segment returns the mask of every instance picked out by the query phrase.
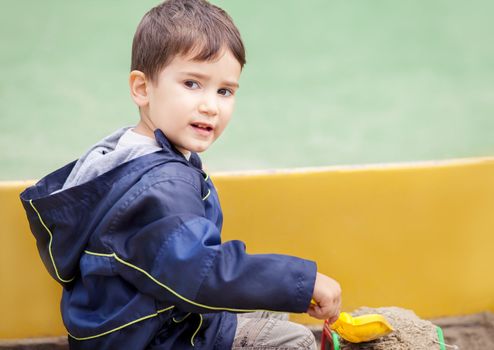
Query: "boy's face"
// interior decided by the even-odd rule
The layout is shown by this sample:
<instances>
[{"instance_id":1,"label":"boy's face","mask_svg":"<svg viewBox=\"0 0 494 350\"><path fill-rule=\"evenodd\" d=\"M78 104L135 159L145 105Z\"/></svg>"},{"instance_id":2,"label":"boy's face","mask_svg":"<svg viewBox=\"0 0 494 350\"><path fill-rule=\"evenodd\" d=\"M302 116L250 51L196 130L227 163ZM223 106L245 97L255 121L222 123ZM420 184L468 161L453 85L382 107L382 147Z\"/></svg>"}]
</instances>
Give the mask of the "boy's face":
<instances>
[{"instance_id":1,"label":"boy's face","mask_svg":"<svg viewBox=\"0 0 494 350\"><path fill-rule=\"evenodd\" d=\"M241 71L241 66L229 50L225 50L217 61L207 62L193 61L186 57L176 56L159 74L156 82L152 83L148 81L146 85L147 100L145 105L141 106L141 120L137 127L136 131L145 133L154 138L152 132L157 128L161 129L173 145L184 154L188 151L197 152L205 151L221 134L230 120L234 108L236 92Z\"/></svg>"}]
</instances>

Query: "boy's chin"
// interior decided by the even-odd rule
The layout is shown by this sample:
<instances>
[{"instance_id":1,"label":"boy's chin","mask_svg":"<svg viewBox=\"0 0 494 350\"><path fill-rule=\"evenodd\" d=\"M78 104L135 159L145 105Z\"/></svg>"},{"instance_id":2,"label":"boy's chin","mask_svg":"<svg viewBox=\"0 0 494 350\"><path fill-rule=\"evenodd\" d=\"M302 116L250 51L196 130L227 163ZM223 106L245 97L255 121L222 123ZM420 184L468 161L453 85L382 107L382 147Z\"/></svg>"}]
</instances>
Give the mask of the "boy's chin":
<instances>
[{"instance_id":1,"label":"boy's chin","mask_svg":"<svg viewBox=\"0 0 494 350\"><path fill-rule=\"evenodd\" d=\"M196 147L198 148L194 148L190 149L190 152L199 153L201 153L207 150L209 148L207 147Z\"/></svg>"},{"instance_id":2,"label":"boy's chin","mask_svg":"<svg viewBox=\"0 0 494 350\"><path fill-rule=\"evenodd\" d=\"M199 144L195 144L190 147L187 148L190 152L199 153L206 151L211 145L210 143L203 143L205 144L200 143Z\"/></svg>"},{"instance_id":3,"label":"boy's chin","mask_svg":"<svg viewBox=\"0 0 494 350\"><path fill-rule=\"evenodd\" d=\"M201 153L205 151L209 148L210 145L209 144L207 145L191 145L188 147L183 147L179 149L182 151L183 154L183 151L197 153Z\"/></svg>"}]
</instances>

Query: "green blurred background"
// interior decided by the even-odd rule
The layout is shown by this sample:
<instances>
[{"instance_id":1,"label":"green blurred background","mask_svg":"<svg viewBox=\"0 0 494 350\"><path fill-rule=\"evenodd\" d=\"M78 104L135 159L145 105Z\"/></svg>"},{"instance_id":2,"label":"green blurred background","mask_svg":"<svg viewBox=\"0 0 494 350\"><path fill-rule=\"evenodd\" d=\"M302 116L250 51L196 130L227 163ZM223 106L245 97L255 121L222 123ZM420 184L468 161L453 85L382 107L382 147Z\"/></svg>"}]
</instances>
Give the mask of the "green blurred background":
<instances>
[{"instance_id":1,"label":"green blurred background","mask_svg":"<svg viewBox=\"0 0 494 350\"><path fill-rule=\"evenodd\" d=\"M213 2L228 11L240 29L247 48L247 63L242 76L234 118L222 137L202 158L210 171L394 162L494 155L494 45L492 45L494 2L486 0L459 1L447 0L398 1L394 0L359 1L299 0L219 0ZM138 114L129 96L127 82L133 33L142 15L158 1L105 0L68 1L64 0L35 1L0 0L0 180L9 180L38 178L79 156L91 145L120 126L136 124Z\"/></svg>"}]
</instances>

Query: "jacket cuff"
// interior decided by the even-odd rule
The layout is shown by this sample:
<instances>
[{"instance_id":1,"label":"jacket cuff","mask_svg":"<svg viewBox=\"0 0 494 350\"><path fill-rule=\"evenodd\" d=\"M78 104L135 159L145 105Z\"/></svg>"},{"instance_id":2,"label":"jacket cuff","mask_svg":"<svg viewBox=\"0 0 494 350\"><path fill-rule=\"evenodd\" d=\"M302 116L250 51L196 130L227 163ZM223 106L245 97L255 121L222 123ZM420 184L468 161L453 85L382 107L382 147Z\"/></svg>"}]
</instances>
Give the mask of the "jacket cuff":
<instances>
[{"instance_id":1,"label":"jacket cuff","mask_svg":"<svg viewBox=\"0 0 494 350\"><path fill-rule=\"evenodd\" d=\"M301 270L297 279L296 290L297 310L293 311L303 313L307 311L310 305L314 291L315 281L317 273L317 264L313 261L301 259L301 265L300 263Z\"/></svg>"}]
</instances>

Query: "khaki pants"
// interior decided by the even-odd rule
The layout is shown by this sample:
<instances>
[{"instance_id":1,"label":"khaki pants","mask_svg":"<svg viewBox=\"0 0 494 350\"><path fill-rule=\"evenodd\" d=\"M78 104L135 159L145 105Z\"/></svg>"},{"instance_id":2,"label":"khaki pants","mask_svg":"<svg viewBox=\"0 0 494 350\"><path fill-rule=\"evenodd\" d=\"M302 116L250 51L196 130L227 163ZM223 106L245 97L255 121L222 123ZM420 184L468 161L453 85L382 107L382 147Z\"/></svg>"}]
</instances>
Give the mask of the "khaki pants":
<instances>
[{"instance_id":1,"label":"khaki pants","mask_svg":"<svg viewBox=\"0 0 494 350\"><path fill-rule=\"evenodd\" d=\"M311 331L307 328L299 324L288 321L288 315L284 313L264 312L253 312L255 313L237 314L237 318L238 324L232 348L234 350L240 349L259 350L293 350L297 349L306 350L317 350L316 341Z\"/></svg>"}]
</instances>

